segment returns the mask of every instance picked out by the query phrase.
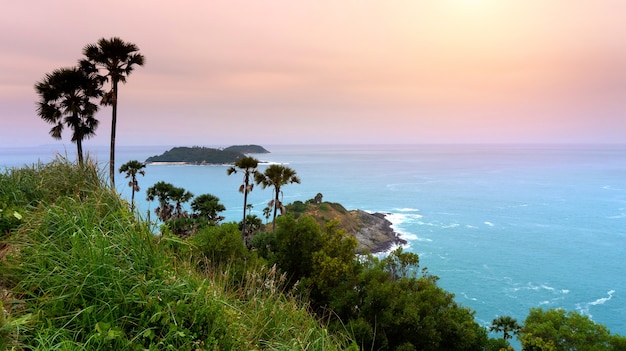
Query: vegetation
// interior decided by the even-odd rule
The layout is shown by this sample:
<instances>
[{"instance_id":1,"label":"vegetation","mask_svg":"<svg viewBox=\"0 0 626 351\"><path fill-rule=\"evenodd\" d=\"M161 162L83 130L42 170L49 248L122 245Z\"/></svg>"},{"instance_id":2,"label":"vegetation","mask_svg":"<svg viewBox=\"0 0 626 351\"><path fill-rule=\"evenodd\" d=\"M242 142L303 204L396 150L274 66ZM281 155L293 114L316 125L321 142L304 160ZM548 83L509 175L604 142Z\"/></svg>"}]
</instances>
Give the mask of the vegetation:
<instances>
[{"instance_id":1,"label":"vegetation","mask_svg":"<svg viewBox=\"0 0 626 351\"><path fill-rule=\"evenodd\" d=\"M206 147L195 146L193 147L175 147L159 155L152 156L146 159L146 163L155 162L182 162L190 164L232 164L238 161L238 160L246 157L244 151L249 151L250 146L246 147L240 146L233 146L223 149L210 148ZM259 151L255 147L252 151ZM259 146L257 147L266 150Z\"/></svg>"},{"instance_id":2,"label":"vegetation","mask_svg":"<svg viewBox=\"0 0 626 351\"><path fill-rule=\"evenodd\" d=\"M40 97L37 114L53 126L49 134L58 139L65 125L73 130L72 141L78 145L78 165L59 157L50 163L8 170L0 178L0 349L21 350L448 350L481 351L512 350L508 342L516 333L524 351L626 350L626 339L578 313L555 309L532 308L522 326L509 316L495 317L488 331L503 333L503 338L489 338L486 328L476 324L473 311L454 302L454 295L437 286L438 278L419 266L419 256L399 248L380 258L359 250L355 234L364 224L338 203L323 202L321 192L307 202L282 203L282 186L301 181L292 168L272 164L263 173L256 171L259 161L244 154L268 152L257 145L232 146L223 150L207 148L174 148L147 162L232 163L227 175L243 171L244 179L238 190L244 194L243 220L239 223L222 223L225 206L212 194L195 195L170 183L158 182L146 190L147 200L159 202L155 212L162 225L155 236L151 222L140 219L134 211L134 195L140 190L136 174L144 175L145 165L134 159L118 169L127 176L132 193L130 210L114 189L115 140L119 81L125 83L128 75L145 61L135 45L115 37L85 46L79 67L55 70L34 86ZM83 156L82 141L94 135L99 122L93 117L98 108L91 100L102 96L101 105L112 105L112 121L109 187L94 163ZM251 214L247 196L253 188L253 181L264 188L273 187L273 198L262 212L268 223L273 212L271 232L266 230L260 218ZM108 92L101 91L106 80L112 84ZM189 201L192 212L188 213L182 206Z\"/></svg>"},{"instance_id":3,"label":"vegetation","mask_svg":"<svg viewBox=\"0 0 626 351\"><path fill-rule=\"evenodd\" d=\"M273 225L272 230L275 230L275 221L278 209L284 214L285 208L279 198L282 193L281 188L285 185L293 183L300 183L300 180L297 176L294 170L286 166L273 164L266 168L263 173L257 172L255 175L255 182L261 185L264 189L268 187L274 187L274 199L268 203L268 207L273 208Z\"/></svg>"},{"instance_id":4,"label":"vegetation","mask_svg":"<svg viewBox=\"0 0 626 351\"><path fill-rule=\"evenodd\" d=\"M140 162L136 160L131 160L121 166L119 170L120 173L125 173L127 178L131 178L128 184L131 189L131 211L134 211L134 204L135 206L134 197L136 191L137 193L140 189L137 179L137 174L141 175L145 175L145 164Z\"/></svg>"},{"instance_id":5,"label":"vegetation","mask_svg":"<svg viewBox=\"0 0 626 351\"><path fill-rule=\"evenodd\" d=\"M524 350L543 350L566 351L572 350L585 351L626 350L626 337L611 334L605 326L597 324L588 317L572 311L568 312L562 309L554 309L544 310L540 308L532 308L529 313L519 333Z\"/></svg>"},{"instance_id":6,"label":"vegetation","mask_svg":"<svg viewBox=\"0 0 626 351\"><path fill-rule=\"evenodd\" d=\"M110 39L100 38L96 44L89 44L84 47L83 52L85 59L80 61L80 65L90 72L99 73L100 69L104 71L101 76L101 82L105 80L111 82L111 88L108 92L104 94L101 104L112 106L112 117L111 128L110 151L109 174L112 189L115 188L115 150L118 96L118 86L119 82L126 83L127 76L135 69L135 66L143 66L145 59L143 55L138 53L139 49L135 44L126 42L116 36Z\"/></svg>"},{"instance_id":7,"label":"vegetation","mask_svg":"<svg viewBox=\"0 0 626 351\"><path fill-rule=\"evenodd\" d=\"M227 174L229 175L237 173L237 169L241 170L244 174L243 181L239 188L239 192L244 194L242 229L242 241L246 243L246 217L248 208L247 203L248 194L253 190L253 180L256 174L259 161L255 158L247 156L237 160L234 165L227 169Z\"/></svg>"},{"instance_id":8,"label":"vegetation","mask_svg":"<svg viewBox=\"0 0 626 351\"><path fill-rule=\"evenodd\" d=\"M58 69L46 75L43 80L35 84L35 88L40 98L38 103L37 114L45 121L53 125L50 134L54 139L61 139L64 125L73 130L71 141L77 144L78 161L81 165L84 161L82 141L95 135L99 122L94 116L99 107L91 101L102 95L99 83L90 73L79 67Z\"/></svg>"},{"instance_id":9,"label":"vegetation","mask_svg":"<svg viewBox=\"0 0 626 351\"><path fill-rule=\"evenodd\" d=\"M259 154L268 153L270 152L261 146L257 145L233 145L235 146L230 146L223 149L225 151L229 151L236 152L244 154Z\"/></svg>"},{"instance_id":10,"label":"vegetation","mask_svg":"<svg viewBox=\"0 0 626 351\"><path fill-rule=\"evenodd\" d=\"M350 341L344 334L330 334L298 298L281 287L282 274L252 261L252 256L247 254L248 270L237 279L230 279L230 253L248 253L238 238L239 232L236 227L227 225L201 232L192 240L184 241L170 235L154 236L147 225L133 215L116 193L105 186L94 165L87 161L82 168L58 158L50 164L12 170L0 176L3 204L7 193L13 194L4 206L21 209L23 220L17 227L12 226L0 262L0 282L3 312L0 319L0 349L27 350L338 350L350 349ZM200 266L211 257L217 257L221 249L220 261ZM234 233L234 237L221 234L216 230Z\"/></svg>"}]
</instances>

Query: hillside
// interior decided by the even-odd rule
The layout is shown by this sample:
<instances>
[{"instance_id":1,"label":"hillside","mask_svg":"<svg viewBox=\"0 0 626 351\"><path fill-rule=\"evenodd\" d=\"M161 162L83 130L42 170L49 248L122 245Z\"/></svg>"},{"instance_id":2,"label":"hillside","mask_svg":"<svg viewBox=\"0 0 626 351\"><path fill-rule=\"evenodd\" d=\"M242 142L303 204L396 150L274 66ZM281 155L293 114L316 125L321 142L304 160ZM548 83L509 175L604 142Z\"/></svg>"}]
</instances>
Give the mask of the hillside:
<instances>
[{"instance_id":1,"label":"hillside","mask_svg":"<svg viewBox=\"0 0 626 351\"><path fill-rule=\"evenodd\" d=\"M230 164L243 157L247 154L266 153L270 153L264 148L257 145L236 145L221 149L195 146L193 147L175 147L159 155L152 156L146 159L146 163L166 162L169 163L181 163L202 165L203 164Z\"/></svg>"},{"instance_id":2,"label":"hillside","mask_svg":"<svg viewBox=\"0 0 626 351\"><path fill-rule=\"evenodd\" d=\"M360 210L348 210L339 203L326 202L316 203L313 201L302 202L298 201L287 206L287 212L297 217L304 215L310 215L314 217L318 223L323 224L331 220L335 219L339 220L341 226L346 232L355 236L358 242L357 250L359 253L368 252L375 253L387 251L394 245L405 244L405 240L401 239L391 226L393 224L386 219L384 214L378 213L370 213Z\"/></svg>"}]
</instances>

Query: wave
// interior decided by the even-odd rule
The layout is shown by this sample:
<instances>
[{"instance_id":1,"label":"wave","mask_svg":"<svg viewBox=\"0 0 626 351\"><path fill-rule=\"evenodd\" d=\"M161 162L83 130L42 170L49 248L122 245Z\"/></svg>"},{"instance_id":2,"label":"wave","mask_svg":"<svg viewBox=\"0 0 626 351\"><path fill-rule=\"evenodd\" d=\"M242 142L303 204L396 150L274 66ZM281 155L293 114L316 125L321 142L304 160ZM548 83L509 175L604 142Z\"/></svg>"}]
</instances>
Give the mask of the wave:
<instances>
[{"instance_id":1,"label":"wave","mask_svg":"<svg viewBox=\"0 0 626 351\"><path fill-rule=\"evenodd\" d=\"M593 306L604 305L604 304L612 299L616 291L614 290L609 290L607 293L608 296L606 297L599 298L591 302L590 302L583 304L579 304L581 303L576 304L576 308L579 312L580 313L588 316L592 319L592 315L590 313L590 308Z\"/></svg>"},{"instance_id":2,"label":"wave","mask_svg":"<svg viewBox=\"0 0 626 351\"><path fill-rule=\"evenodd\" d=\"M397 208L394 210L401 212L419 212L419 209L413 208Z\"/></svg>"},{"instance_id":3,"label":"wave","mask_svg":"<svg viewBox=\"0 0 626 351\"><path fill-rule=\"evenodd\" d=\"M488 226L493 227L494 225L492 222L486 221L483 223Z\"/></svg>"},{"instance_id":4,"label":"wave","mask_svg":"<svg viewBox=\"0 0 626 351\"><path fill-rule=\"evenodd\" d=\"M613 295L615 292L615 290L611 290L607 293L608 295L608 297L600 298L594 301L589 303L589 305L595 306L596 305L601 305L612 299Z\"/></svg>"},{"instance_id":5,"label":"wave","mask_svg":"<svg viewBox=\"0 0 626 351\"><path fill-rule=\"evenodd\" d=\"M391 222L391 226L394 231L399 234L400 237L408 242L404 247L408 247L411 245L409 243L413 241L432 242L432 240L428 238L419 237L417 234L405 231L402 228L403 225L409 223L414 223L418 220L424 216L416 213L386 213L385 218ZM409 212L408 210L404 212Z\"/></svg>"}]
</instances>

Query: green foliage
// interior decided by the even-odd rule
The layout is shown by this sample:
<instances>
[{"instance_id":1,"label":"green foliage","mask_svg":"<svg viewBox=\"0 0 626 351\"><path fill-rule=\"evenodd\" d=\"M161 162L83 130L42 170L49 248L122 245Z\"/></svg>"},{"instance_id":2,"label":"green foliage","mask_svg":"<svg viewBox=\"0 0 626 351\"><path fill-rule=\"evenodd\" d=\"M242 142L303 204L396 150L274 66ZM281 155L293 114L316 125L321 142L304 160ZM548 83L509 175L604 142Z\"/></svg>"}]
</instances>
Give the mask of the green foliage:
<instances>
[{"instance_id":1,"label":"green foliage","mask_svg":"<svg viewBox=\"0 0 626 351\"><path fill-rule=\"evenodd\" d=\"M233 223L227 223L220 226L212 226L203 228L189 240L197 252L203 259L207 259L214 266L226 266L234 263L238 261L244 261L249 254L247 249L240 239L240 233L237 224Z\"/></svg>"},{"instance_id":2,"label":"green foliage","mask_svg":"<svg viewBox=\"0 0 626 351\"><path fill-rule=\"evenodd\" d=\"M273 208L273 223L272 230L275 230L276 223L275 222L278 210L280 210L283 214L285 209L279 196L282 194L281 190L284 185L295 183L300 183L300 180L295 171L287 166L273 164L267 167L263 173L256 172L254 176L256 183L262 186L262 188L273 187L274 189L274 197L268 204L268 206Z\"/></svg>"},{"instance_id":3,"label":"green foliage","mask_svg":"<svg viewBox=\"0 0 626 351\"><path fill-rule=\"evenodd\" d=\"M298 301L282 293L278 274L251 270L239 284L233 286L228 272L216 267L200 276L185 258L198 248L170 235L154 236L145 224L137 220L117 195L104 187L86 188L78 185L79 192L62 190L55 195L41 191L33 201L37 204L42 196L48 199L46 205L31 209L20 228L8 243L12 248L4 260L0 261L0 284L12 298L3 300L5 314L0 313L0 346L20 350L237 350L243 349L294 350L338 350L349 344L343 336L328 334ZM203 248L214 257L234 257L241 248L236 224L231 224L210 234L211 238ZM221 247L232 243L239 244L239 249L231 246L231 253ZM39 173L57 174L52 170L42 169ZM11 189L18 189L21 185L13 184ZM65 167L57 164L43 167ZM88 172L75 166L77 172Z\"/></svg>"},{"instance_id":4,"label":"green foliage","mask_svg":"<svg viewBox=\"0 0 626 351\"><path fill-rule=\"evenodd\" d=\"M362 349L394 350L398 348L424 350L480 350L487 342L486 330L478 325L473 318L473 312L456 304L452 294L448 293L436 285L437 278L429 275L424 271L420 277L414 276L412 272L417 270L417 255L397 249L381 260L373 256L363 258L358 273L347 279L334 291L331 307L343 321L349 321L348 326Z\"/></svg>"},{"instance_id":5,"label":"green foliage","mask_svg":"<svg viewBox=\"0 0 626 351\"><path fill-rule=\"evenodd\" d=\"M219 216L219 212L222 212L226 210L225 206L219 202L219 198L211 194L203 194L196 197L191 203L191 207L195 214L200 217L205 218L211 223L216 224L225 218L223 216Z\"/></svg>"},{"instance_id":6,"label":"green foliage","mask_svg":"<svg viewBox=\"0 0 626 351\"><path fill-rule=\"evenodd\" d=\"M572 311L567 312L562 309L554 309L544 310L540 308L532 308L529 313L519 334L524 350L544 350L553 346L553 350L558 351L578 350L585 351L620 350L619 345L623 345L624 337L616 335L611 335L609 330L605 326L595 323L588 317Z\"/></svg>"},{"instance_id":7,"label":"green foliage","mask_svg":"<svg viewBox=\"0 0 626 351\"><path fill-rule=\"evenodd\" d=\"M493 320L489 330L498 333L502 332L504 341L512 338L511 332L513 334L517 334L521 327L517 322L517 320L509 316L499 316Z\"/></svg>"}]
</instances>

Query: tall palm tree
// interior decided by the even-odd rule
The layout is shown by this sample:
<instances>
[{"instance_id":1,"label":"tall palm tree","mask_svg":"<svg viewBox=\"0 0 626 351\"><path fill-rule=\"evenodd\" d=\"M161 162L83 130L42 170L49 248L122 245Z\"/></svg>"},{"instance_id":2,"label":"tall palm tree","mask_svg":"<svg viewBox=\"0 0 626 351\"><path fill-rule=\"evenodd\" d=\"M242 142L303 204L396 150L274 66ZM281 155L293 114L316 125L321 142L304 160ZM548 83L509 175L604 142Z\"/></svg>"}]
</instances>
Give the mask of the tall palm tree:
<instances>
[{"instance_id":1,"label":"tall palm tree","mask_svg":"<svg viewBox=\"0 0 626 351\"><path fill-rule=\"evenodd\" d=\"M118 82L125 83L128 75L134 70L135 66L143 66L145 59L143 55L138 53L139 49L135 44L126 42L116 36L110 39L101 38L96 44L89 44L84 47L83 53L86 58L80 61L81 66L88 67L97 73L101 68L105 73L102 77L107 81L111 81L111 90L104 95L101 102L104 105L112 105L112 111L111 138L110 155L110 179L112 188L115 187L114 177L115 173L115 143L118 97Z\"/></svg>"},{"instance_id":2,"label":"tall palm tree","mask_svg":"<svg viewBox=\"0 0 626 351\"><path fill-rule=\"evenodd\" d=\"M244 176L243 181L239 188L239 192L244 194L243 214L242 227L242 239L245 243L246 223L247 199L248 195L253 189L253 184L250 178L251 176L254 177L257 172L257 169L259 161L255 158L248 156L238 159L234 164L234 166L229 167L227 170L227 174L229 175L237 173L237 167L244 172Z\"/></svg>"},{"instance_id":3,"label":"tall palm tree","mask_svg":"<svg viewBox=\"0 0 626 351\"><path fill-rule=\"evenodd\" d=\"M54 139L61 139L61 133L65 125L73 130L71 141L77 144L78 159L79 165L83 165L83 156L82 141L95 135L99 121L93 118L99 107L90 100L102 96L100 85L95 77L79 67L58 69L46 75L43 80L35 84L35 88L40 97L36 113L45 121L54 125L49 133Z\"/></svg>"},{"instance_id":4,"label":"tall palm tree","mask_svg":"<svg viewBox=\"0 0 626 351\"><path fill-rule=\"evenodd\" d=\"M255 182L265 188L270 187L274 187L274 198L268 205L269 207L273 207L273 223L272 230L275 231L275 219L277 214L277 210L280 208L282 213L284 212L284 208L279 198L282 186L293 183L300 183L300 180L297 176L294 170L286 166L274 164L268 167L263 173L257 172L255 175Z\"/></svg>"},{"instance_id":5,"label":"tall palm tree","mask_svg":"<svg viewBox=\"0 0 626 351\"><path fill-rule=\"evenodd\" d=\"M521 328L516 319L509 316L499 316L493 320L489 330L497 333L502 332L504 341L513 337L510 333L516 334Z\"/></svg>"},{"instance_id":6,"label":"tall palm tree","mask_svg":"<svg viewBox=\"0 0 626 351\"><path fill-rule=\"evenodd\" d=\"M128 184L132 188L131 197L131 213L134 209L134 193L140 190L137 179L137 174L145 175L145 171L143 170L146 166L145 164L140 162L136 160L131 160L121 166L119 170L120 173L126 173L126 178L131 178Z\"/></svg>"}]
</instances>

